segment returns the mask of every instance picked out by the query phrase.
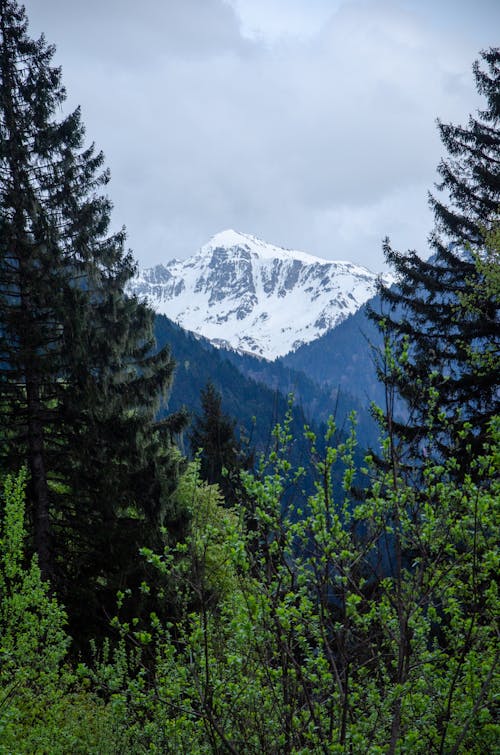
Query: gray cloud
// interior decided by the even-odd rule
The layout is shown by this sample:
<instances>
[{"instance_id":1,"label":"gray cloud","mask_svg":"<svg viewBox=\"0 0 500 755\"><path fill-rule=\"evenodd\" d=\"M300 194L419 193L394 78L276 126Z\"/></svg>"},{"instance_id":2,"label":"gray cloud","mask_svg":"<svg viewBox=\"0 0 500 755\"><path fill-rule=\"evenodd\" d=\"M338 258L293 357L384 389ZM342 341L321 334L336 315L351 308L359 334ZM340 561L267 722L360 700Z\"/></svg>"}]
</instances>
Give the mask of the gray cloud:
<instances>
[{"instance_id":1,"label":"gray cloud","mask_svg":"<svg viewBox=\"0 0 500 755\"><path fill-rule=\"evenodd\" d=\"M104 150L113 177L108 190L115 204L114 223L128 227L130 244L141 264L147 265L190 254L212 234L228 226L259 235L268 240L331 258L348 258L378 270L382 265L380 239L388 233L397 245L426 251L424 242L432 224L426 200L442 150L435 126L435 117L462 123L478 104L470 67L480 48L495 43L488 31L500 17L496 6L479 2L477 15L455 13L448 27L442 14L427 3L377 1L333 3L314 34L268 39L263 35L247 35L234 7L222 0L146 0L139 6L130 0L89 0L85 3L51 0L26 2L33 33L44 31L48 40L56 44L71 107L81 103L88 137ZM286 6L276 0L271 5L274 31ZM307 13L307 0L294 0L294 12Z\"/></svg>"}]
</instances>

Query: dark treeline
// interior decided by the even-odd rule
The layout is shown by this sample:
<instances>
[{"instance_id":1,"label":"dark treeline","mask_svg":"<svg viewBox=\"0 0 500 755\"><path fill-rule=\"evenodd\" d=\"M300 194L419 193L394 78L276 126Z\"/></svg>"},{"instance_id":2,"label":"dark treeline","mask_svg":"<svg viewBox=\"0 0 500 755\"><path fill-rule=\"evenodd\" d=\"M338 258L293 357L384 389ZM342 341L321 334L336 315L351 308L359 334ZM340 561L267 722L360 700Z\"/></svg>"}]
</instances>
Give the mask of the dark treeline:
<instances>
[{"instance_id":1,"label":"dark treeline","mask_svg":"<svg viewBox=\"0 0 500 755\"><path fill-rule=\"evenodd\" d=\"M43 577L49 580L67 607L74 633L91 629L113 610L116 592L137 569L134 557L139 542L158 543L158 530L168 512L169 496L176 484L178 458L170 443L168 424L155 422L159 403L172 384L174 365L168 347L153 355L153 315L142 303L124 295L124 287L136 270L131 255L125 251L125 233L107 235L112 204L101 191L109 179L101 154L84 147L84 132L79 109L59 121L55 118L65 97L60 70L51 65L54 47L28 38L25 14L17 2L0 2L1 39L0 60L1 160L0 215L0 409L2 429L1 457L4 471L28 466L27 513L30 536Z\"/></svg>"}]
</instances>

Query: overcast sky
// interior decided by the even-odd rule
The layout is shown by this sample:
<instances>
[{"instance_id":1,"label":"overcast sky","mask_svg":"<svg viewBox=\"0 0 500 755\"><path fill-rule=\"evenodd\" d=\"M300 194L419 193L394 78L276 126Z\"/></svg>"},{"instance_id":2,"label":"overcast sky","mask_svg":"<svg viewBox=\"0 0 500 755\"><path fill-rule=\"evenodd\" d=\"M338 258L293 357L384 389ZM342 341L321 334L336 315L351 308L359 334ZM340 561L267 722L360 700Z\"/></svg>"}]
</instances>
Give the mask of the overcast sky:
<instances>
[{"instance_id":1,"label":"overcast sky","mask_svg":"<svg viewBox=\"0 0 500 755\"><path fill-rule=\"evenodd\" d=\"M415 248L425 257L432 218L427 207L427 193L436 179L436 165L444 153L434 120L464 123L480 104L470 69L480 50L499 44L500 2L489 0L140 0L25 0L32 36L42 33L57 46L55 62L62 66L69 107L81 105L88 140L104 151L112 178L107 190L114 204L113 225L127 227L128 242L142 267L190 255L218 231L231 227L282 246L300 249L330 259L349 259L377 271L384 268L380 240L388 234L397 249Z\"/></svg>"}]
</instances>

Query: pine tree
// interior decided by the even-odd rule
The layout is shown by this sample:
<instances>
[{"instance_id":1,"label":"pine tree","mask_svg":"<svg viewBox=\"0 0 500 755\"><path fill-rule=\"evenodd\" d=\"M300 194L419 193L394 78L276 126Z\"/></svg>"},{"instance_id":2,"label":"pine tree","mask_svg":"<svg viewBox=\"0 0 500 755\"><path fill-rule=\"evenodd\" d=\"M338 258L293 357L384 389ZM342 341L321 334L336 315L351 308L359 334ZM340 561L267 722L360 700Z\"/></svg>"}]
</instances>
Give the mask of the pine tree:
<instances>
[{"instance_id":1,"label":"pine tree","mask_svg":"<svg viewBox=\"0 0 500 755\"><path fill-rule=\"evenodd\" d=\"M441 180L436 189L448 197L430 195L430 203L435 215L435 229L430 238L434 255L425 262L414 251L403 254L392 249L387 239L384 245L386 258L397 272L398 286L391 288L381 285L382 299L388 307L386 312L372 314L382 327L400 359L381 376L386 385L406 402L408 422L392 424L396 434L408 444L412 453L416 452L429 430L429 417L432 422L432 431L446 449L464 450L470 443L475 453L481 448L490 419L499 409L499 386L498 382L500 330L498 315L498 297L491 293L485 296L480 306L471 308L468 304L476 291L484 290L484 270L480 264L481 258L488 254L488 239L498 226L500 201L500 47L480 53L489 70L483 70L477 61L473 67L478 91L486 97L487 107L463 127L438 122L440 134L449 156L441 161L438 168ZM473 355L486 348L495 356L479 369ZM464 440L464 425L467 421L472 427ZM464 466L471 453L459 453Z\"/></svg>"},{"instance_id":2,"label":"pine tree","mask_svg":"<svg viewBox=\"0 0 500 755\"><path fill-rule=\"evenodd\" d=\"M209 381L206 386L201 392L202 413L196 416L189 437L192 452L200 456L200 477L210 484L218 484L222 492L227 506L242 502L243 494L243 487L240 480L240 471L249 469L253 462L253 454L244 448L235 431L236 422L222 411L222 397L213 384Z\"/></svg>"},{"instance_id":3,"label":"pine tree","mask_svg":"<svg viewBox=\"0 0 500 755\"><path fill-rule=\"evenodd\" d=\"M79 109L57 121L56 115L65 99L60 70L51 64L55 49L42 38L36 41L28 37L25 9L13 0L0 0L0 411L3 434L0 451L5 468L28 465L28 511L35 548L43 577L50 579L67 603L89 609L85 603L91 595L101 611L104 595L127 583L127 574L135 568L138 547L168 519L168 496L175 482L178 457L171 444L171 421L156 425L154 420L160 399L171 386L174 364L167 348L153 355L153 313L143 304L123 293L136 268L131 253L125 250L125 231L109 234L111 202L101 191L109 179L102 154L84 145L84 130Z\"/></svg>"}]
</instances>

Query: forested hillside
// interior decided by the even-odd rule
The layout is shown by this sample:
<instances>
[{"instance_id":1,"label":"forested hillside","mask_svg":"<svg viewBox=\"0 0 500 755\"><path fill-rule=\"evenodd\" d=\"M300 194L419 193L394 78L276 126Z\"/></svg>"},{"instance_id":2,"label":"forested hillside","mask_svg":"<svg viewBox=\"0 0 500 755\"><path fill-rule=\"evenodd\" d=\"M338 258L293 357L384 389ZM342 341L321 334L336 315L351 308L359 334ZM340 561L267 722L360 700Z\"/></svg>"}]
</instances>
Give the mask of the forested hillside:
<instances>
[{"instance_id":1,"label":"forested hillside","mask_svg":"<svg viewBox=\"0 0 500 755\"><path fill-rule=\"evenodd\" d=\"M359 403L366 406L373 401L380 405L384 402L384 389L377 375L376 365L383 347L383 335L368 316L368 306L377 311L381 308L379 296L373 298L356 312L348 317L335 328L310 344L305 345L283 357L281 361L285 367L305 372L312 379L322 385L337 387L356 398Z\"/></svg>"},{"instance_id":2,"label":"forested hillside","mask_svg":"<svg viewBox=\"0 0 500 755\"><path fill-rule=\"evenodd\" d=\"M368 397L356 398L345 389L334 384L324 387L310 379L305 373L285 367L280 360L270 361L223 349L217 349L204 339L189 333L162 315L156 315L155 332L158 348L169 346L176 361L176 375L168 401L168 410L176 412L186 407L192 415L199 412L201 390L211 381L221 394L224 411L237 420L246 437L251 437L255 449L260 452L269 447L273 427L286 413L289 397L293 397L294 411L293 430L295 437L302 436L301 430L306 423L318 429L327 423L329 416L334 416L339 430L346 435L349 431L351 413L356 411L358 442L364 450L379 443L380 430L370 411ZM367 354L367 363L375 373L373 355Z\"/></svg>"},{"instance_id":3,"label":"forested hillside","mask_svg":"<svg viewBox=\"0 0 500 755\"><path fill-rule=\"evenodd\" d=\"M500 487L499 450L500 47L482 52L473 69L483 108L463 126L438 124L446 154L438 168L442 182L431 200L436 216L431 260L384 247L397 275L396 288L380 287L384 316L373 307L372 324L380 333L380 444L365 454L352 426L304 424L305 415L322 415L329 397L341 407L344 368L354 394L361 397L352 359L331 380L323 379L326 358L315 376L334 387L315 400L314 384L282 364L273 367L222 354L193 338L125 292L136 269L123 232L112 233L104 156L87 145L80 110L66 114L61 70L53 66L54 47L30 37L25 9L15 0L0 2L0 753L208 753L455 754L494 755L499 742L498 537ZM294 383L304 411L267 385L287 389ZM195 410L190 427L185 409Z\"/></svg>"},{"instance_id":4,"label":"forested hillside","mask_svg":"<svg viewBox=\"0 0 500 755\"><path fill-rule=\"evenodd\" d=\"M287 394L279 390L280 386L273 390L247 377L234 366L226 357L226 353L215 348L207 341L189 333L162 315L157 315L155 322L155 333L158 347L170 346L176 362L175 380L168 401L168 411L179 411L184 407L193 415L199 413L201 408L201 392L210 381L221 394L223 410L238 421L238 428L247 437L252 437L252 442L260 453L269 447L272 438L271 433L276 422L284 417L288 407ZM305 415L296 407L294 417L296 431L306 423Z\"/></svg>"}]
</instances>

